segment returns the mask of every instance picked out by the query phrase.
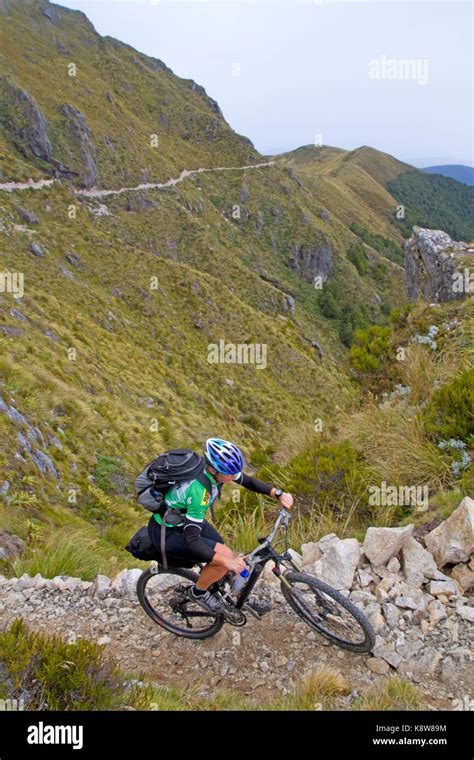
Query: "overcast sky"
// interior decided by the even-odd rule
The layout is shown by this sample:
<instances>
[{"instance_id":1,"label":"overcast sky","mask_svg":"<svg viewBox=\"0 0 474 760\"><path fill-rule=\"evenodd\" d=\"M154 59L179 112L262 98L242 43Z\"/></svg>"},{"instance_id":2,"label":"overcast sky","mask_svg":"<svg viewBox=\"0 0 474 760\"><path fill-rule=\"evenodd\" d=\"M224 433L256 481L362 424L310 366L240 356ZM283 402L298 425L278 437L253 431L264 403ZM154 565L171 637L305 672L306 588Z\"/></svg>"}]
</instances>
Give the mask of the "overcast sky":
<instances>
[{"instance_id":1,"label":"overcast sky","mask_svg":"<svg viewBox=\"0 0 474 760\"><path fill-rule=\"evenodd\" d=\"M162 59L178 76L195 79L219 104L228 122L236 131L249 137L263 154L283 152L314 142L350 149L367 144L418 166L448 163L473 164L472 57L472 8L471 3L436 0L429 2L340 2L332 0L229 2L222 0L189 2L158 0L65 0L60 4L84 11L100 34L113 36L154 57Z\"/></svg>"}]
</instances>

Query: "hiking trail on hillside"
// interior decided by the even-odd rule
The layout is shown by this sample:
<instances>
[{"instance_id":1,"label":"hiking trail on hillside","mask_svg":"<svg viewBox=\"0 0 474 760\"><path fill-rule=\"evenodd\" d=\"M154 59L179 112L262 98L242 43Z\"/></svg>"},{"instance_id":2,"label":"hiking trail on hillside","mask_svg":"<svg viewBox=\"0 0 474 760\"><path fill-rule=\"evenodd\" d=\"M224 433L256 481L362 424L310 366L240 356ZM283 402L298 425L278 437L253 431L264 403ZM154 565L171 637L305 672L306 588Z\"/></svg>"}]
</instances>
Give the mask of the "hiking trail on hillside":
<instances>
[{"instance_id":1,"label":"hiking trail on hillside","mask_svg":"<svg viewBox=\"0 0 474 760\"><path fill-rule=\"evenodd\" d=\"M164 182L160 183L144 183L134 186L108 190L94 187L88 189L74 188L73 192L79 196L93 198L101 198L110 195L118 195L127 192L173 187L182 182L183 180L196 174L204 173L228 171L240 171L263 168L270 166L275 165L277 161L271 161L255 164L247 165L236 167L221 167L201 168L190 170L184 169L177 178L171 178ZM31 180L24 182L12 182L0 183L0 191L10 192L15 191L21 191L30 189L35 190L43 189L45 187L50 187L55 183L60 183L61 179L42 179L40 180Z\"/></svg>"}]
</instances>

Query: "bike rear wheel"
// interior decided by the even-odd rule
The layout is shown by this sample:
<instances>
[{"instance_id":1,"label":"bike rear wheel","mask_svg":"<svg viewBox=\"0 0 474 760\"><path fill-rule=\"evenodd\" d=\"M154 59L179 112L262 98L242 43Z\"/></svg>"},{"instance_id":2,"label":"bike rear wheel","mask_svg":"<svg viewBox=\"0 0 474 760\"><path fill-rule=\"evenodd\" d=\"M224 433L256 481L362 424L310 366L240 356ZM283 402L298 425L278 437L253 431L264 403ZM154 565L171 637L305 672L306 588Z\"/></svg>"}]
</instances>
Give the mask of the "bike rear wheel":
<instances>
[{"instance_id":1,"label":"bike rear wheel","mask_svg":"<svg viewBox=\"0 0 474 760\"><path fill-rule=\"evenodd\" d=\"M290 589L282 580L281 589L284 597L293 610L311 627L316 630L333 643L344 649L359 653L368 653L375 644L375 634L371 625L363 613L349 600L340 593L322 581L309 574L289 571L284 574L285 579L290 585Z\"/></svg>"},{"instance_id":2,"label":"bike rear wheel","mask_svg":"<svg viewBox=\"0 0 474 760\"><path fill-rule=\"evenodd\" d=\"M140 604L152 620L166 630L179 636L194 639L204 639L215 635L222 627L224 623L224 615L214 615L195 603L185 595L185 590L196 582L199 576L193 571L182 568L169 568L165 570L158 565L148 568L139 578L137 584L137 593Z\"/></svg>"}]
</instances>

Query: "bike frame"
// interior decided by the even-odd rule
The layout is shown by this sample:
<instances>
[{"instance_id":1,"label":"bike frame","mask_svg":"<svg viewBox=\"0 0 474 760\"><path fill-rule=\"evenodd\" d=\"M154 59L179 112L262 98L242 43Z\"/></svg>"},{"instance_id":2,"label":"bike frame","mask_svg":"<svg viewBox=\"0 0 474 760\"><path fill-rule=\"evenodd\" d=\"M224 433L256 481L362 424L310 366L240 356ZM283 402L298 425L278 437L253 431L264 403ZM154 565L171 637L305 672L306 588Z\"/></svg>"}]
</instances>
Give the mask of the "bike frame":
<instances>
[{"instance_id":1,"label":"bike frame","mask_svg":"<svg viewBox=\"0 0 474 760\"><path fill-rule=\"evenodd\" d=\"M280 569L280 564L284 561L289 563L297 572L301 572L301 569L287 551L280 553L276 552L272 545L275 538L281 527L287 527L291 516L289 511L283 507L280 510L272 530L267 537L259 539L259 546L246 555L246 563L252 566L252 570L248 579L245 585L238 596L234 606L238 609L241 609L249 597L265 566L268 562L273 560L275 564L273 571L280 581L284 583L290 588ZM221 579L210 586L209 590L212 591L221 589L224 579Z\"/></svg>"}]
</instances>

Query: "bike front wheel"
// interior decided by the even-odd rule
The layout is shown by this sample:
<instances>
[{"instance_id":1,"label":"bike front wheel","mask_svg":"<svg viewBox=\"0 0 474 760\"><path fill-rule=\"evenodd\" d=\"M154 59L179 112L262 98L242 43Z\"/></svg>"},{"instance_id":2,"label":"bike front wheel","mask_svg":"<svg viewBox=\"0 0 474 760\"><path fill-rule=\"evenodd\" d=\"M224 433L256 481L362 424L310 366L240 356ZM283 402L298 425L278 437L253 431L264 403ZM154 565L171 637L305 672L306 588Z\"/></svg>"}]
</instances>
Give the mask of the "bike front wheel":
<instances>
[{"instance_id":1,"label":"bike front wheel","mask_svg":"<svg viewBox=\"0 0 474 760\"><path fill-rule=\"evenodd\" d=\"M301 619L333 643L342 648L356 653L368 653L375 644L375 634L371 625L363 613L349 600L329 585L309 574L289 571L284 574L281 586L282 594L288 603Z\"/></svg>"},{"instance_id":2,"label":"bike front wheel","mask_svg":"<svg viewBox=\"0 0 474 760\"><path fill-rule=\"evenodd\" d=\"M204 639L215 635L222 627L224 623L224 616L212 614L193 602L186 594L186 589L195 583L199 576L190 570L182 568L170 568L166 571L160 565L151 567L142 573L137 582L137 593L140 604L152 620L166 630L176 635L192 639Z\"/></svg>"}]
</instances>

